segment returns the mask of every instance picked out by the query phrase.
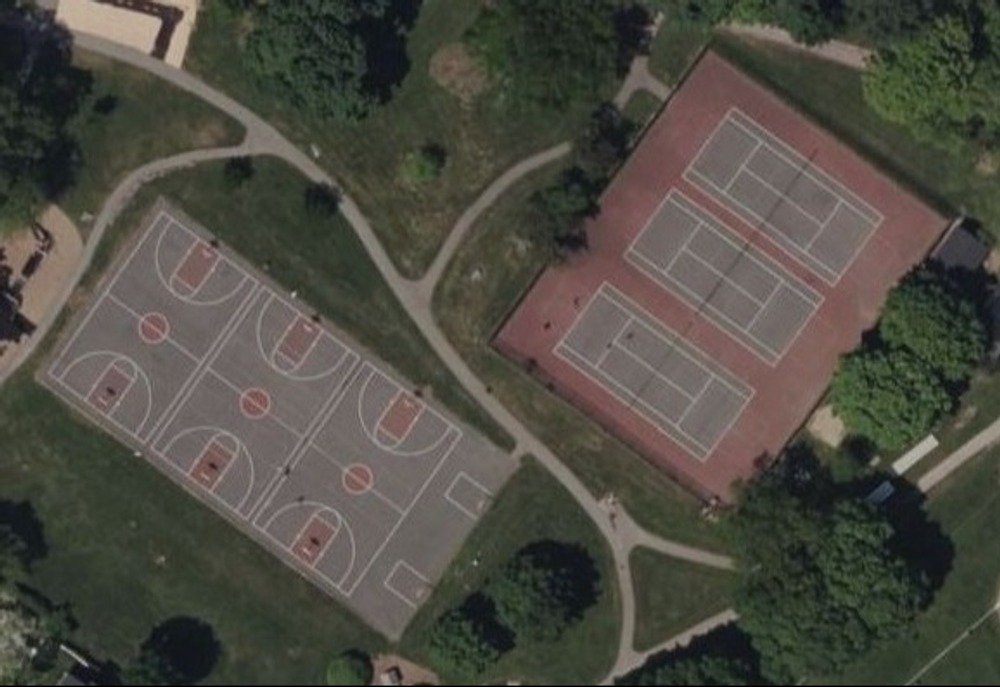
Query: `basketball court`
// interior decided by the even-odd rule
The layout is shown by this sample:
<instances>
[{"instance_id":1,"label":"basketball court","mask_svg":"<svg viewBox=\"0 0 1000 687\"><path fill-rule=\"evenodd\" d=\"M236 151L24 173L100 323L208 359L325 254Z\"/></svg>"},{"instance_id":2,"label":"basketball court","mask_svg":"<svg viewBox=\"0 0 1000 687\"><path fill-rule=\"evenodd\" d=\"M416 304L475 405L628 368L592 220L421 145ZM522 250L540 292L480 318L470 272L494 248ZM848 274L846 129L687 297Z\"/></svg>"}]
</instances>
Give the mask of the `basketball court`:
<instances>
[{"instance_id":1,"label":"basketball court","mask_svg":"<svg viewBox=\"0 0 1000 687\"><path fill-rule=\"evenodd\" d=\"M515 467L514 462L435 405L382 364L283 292L175 209L160 202L134 248L78 321L45 372L44 382L85 415L124 442L331 595L336 596L386 636L397 639Z\"/></svg>"},{"instance_id":2,"label":"basketball court","mask_svg":"<svg viewBox=\"0 0 1000 687\"><path fill-rule=\"evenodd\" d=\"M752 477L757 467L778 455L822 397L841 355L858 346L862 333L873 325L889 289L927 254L947 225L946 220L831 136L714 53L708 51L688 75L601 197L601 213L587 224L588 249L545 271L498 332L493 345L612 433L704 498L731 499L733 483Z\"/></svg>"}]
</instances>

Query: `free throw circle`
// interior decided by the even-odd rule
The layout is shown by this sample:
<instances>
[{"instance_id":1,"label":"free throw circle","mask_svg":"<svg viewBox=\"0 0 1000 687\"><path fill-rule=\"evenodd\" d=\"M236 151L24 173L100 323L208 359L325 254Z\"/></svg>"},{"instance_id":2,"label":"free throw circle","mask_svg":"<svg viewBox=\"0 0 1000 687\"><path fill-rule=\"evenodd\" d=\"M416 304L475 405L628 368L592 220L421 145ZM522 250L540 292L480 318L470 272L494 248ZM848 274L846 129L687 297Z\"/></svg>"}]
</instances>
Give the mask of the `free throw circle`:
<instances>
[{"instance_id":1,"label":"free throw circle","mask_svg":"<svg viewBox=\"0 0 1000 687\"><path fill-rule=\"evenodd\" d=\"M169 333L169 322L164 314L157 312L151 312L141 317L139 321L138 328L140 338L145 344L155 345L160 343L166 339Z\"/></svg>"},{"instance_id":2,"label":"free throw circle","mask_svg":"<svg viewBox=\"0 0 1000 687\"><path fill-rule=\"evenodd\" d=\"M267 392L259 388L252 388L243 392L240 398L240 408L242 413L247 417L251 419L258 419L265 416L269 412L271 405L271 397Z\"/></svg>"},{"instance_id":3,"label":"free throw circle","mask_svg":"<svg viewBox=\"0 0 1000 687\"><path fill-rule=\"evenodd\" d=\"M345 490L352 495L361 495L370 491L374 485L374 476L372 470L367 465L356 463L345 468L342 474L342 483Z\"/></svg>"}]
</instances>

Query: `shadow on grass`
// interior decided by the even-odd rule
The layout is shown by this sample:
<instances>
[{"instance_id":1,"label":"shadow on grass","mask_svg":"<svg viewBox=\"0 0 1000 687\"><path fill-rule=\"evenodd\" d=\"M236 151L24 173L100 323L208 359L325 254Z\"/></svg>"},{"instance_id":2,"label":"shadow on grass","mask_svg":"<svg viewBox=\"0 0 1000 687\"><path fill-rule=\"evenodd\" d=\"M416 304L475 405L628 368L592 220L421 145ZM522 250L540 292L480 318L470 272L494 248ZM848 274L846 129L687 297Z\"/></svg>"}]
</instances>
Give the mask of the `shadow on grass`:
<instances>
[{"instance_id":1,"label":"shadow on grass","mask_svg":"<svg viewBox=\"0 0 1000 687\"><path fill-rule=\"evenodd\" d=\"M48 552L48 547L44 534L44 527L37 515L33 506L27 501L16 502L10 501L0 501L0 529L7 529L19 542L22 548L20 554L21 562L28 566L46 556Z\"/></svg>"}]
</instances>

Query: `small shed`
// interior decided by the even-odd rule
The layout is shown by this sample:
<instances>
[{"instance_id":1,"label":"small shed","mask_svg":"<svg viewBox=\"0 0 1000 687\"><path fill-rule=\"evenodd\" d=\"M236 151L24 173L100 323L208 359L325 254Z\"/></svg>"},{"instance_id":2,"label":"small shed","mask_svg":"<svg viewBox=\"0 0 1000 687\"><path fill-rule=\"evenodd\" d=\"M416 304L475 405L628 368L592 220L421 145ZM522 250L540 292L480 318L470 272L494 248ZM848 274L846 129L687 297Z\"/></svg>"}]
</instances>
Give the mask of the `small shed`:
<instances>
[{"instance_id":1,"label":"small shed","mask_svg":"<svg viewBox=\"0 0 1000 687\"><path fill-rule=\"evenodd\" d=\"M941 240L932 254L932 258L947 268L961 268L971 271L979 269L984 263L990 252L990 246L962 222L958 220Z\"/></svg>"}]
</instances>

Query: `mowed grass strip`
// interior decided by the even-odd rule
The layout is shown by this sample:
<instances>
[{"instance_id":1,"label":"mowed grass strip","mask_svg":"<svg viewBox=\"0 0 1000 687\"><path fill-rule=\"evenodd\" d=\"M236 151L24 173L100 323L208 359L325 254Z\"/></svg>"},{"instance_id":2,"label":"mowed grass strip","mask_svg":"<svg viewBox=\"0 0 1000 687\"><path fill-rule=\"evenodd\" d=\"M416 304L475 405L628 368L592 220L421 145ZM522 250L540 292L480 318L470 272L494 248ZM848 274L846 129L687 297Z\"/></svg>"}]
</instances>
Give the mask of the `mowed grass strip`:
<instances>
[{"instance_id":1,"label":"mowed grass strip","mask_svg":"<svg viewBox=\"0 0 1000 687\"><path fill-rule=\"evenodd\" d=\"M526 544L545 539L580 545L590 553L601 576L601 594L596 604L557 642L517 647L503 657L495 667L482 676L482 684L497 684L511 679L526 684L594 684L605 676L615 662L620 631L621 607L613 555L597 528L565 489L534 459L528 457L465 544L456 560L440 582L433 595L411 624L401 643L401 650L419 660L426 660L429 629L439 616L462 602L469 594L482 588L489 576L503 566Z\"/></svg>"},{"instance_id":2,"label":"mowed grass strip","mask_svg":"<svg viewBox=\"0 0 1000 687\"><path fill-rule=\"evenodd\" d=\"M97 215L105 199L125 175L148 162L192 149L218 147L239 144L245 132L240 124L192 95L178 89L143 71L77 48L74 53L74 65L91 73L93 79L90 96L71 126L71 132L79 144L83 165L75 184L59 202L70 217L85 231L87 225L80 222L80 214L87 212Z\"/></svg>"},{"instance_id":3,"label":"mowed grass strip","mask_svg":"<svg viewBox=\"0 0 1000 687\"><path fill-rule=\"evenodd\" d=\"M665 22L660 27L650 47L649 66L650 73L670 86L676 86L682 77L711 39L711 32L705 27L677 25Z\"/></svg>"},{"instance_id":4,"label":"mowed grass strip","mask_svg":"<svg viewBox=\"0 0 1000 687\"><path fill-rule=\"evenodd\" d=\"M409 277L420 276L427 268L458 217L494 179L515 162L560 141L572 138L587 121L588 111L511 113L495 90L487 90L466 104L436 82L431 74L431 60L440 49L457 44L482 10L481 0L452 0L421 3L418 20L408 37L409 72L389 103L358 124L322 121L261 89L239 57L249 26L221 1L205 4L184 66L263 116L305 150L315 143L321 154L318 162L342 183L367 216L400 270ZM439 179L423 184L411 184L401 175L406 156L429 144L443 145L448 156Z\"/></svg>"},{"instance_id":5,"label":"mowed grass strip","mask_svg":"<svg viewBox=\"0 0 1000 687\"><path fill-rule=\"evenodd\" d=\"M79 627L72 640L96 656L123 664L132 658L153 627L167 618L185 614L211 623L224 649L212 681L222 684L288 684L321 682L328 657L355 645L376 652L384 642L357 619L232 526L84 418L76 414L31 378L31 370L24 370L8 381L0 398L0 438L5 450L0 466L0 500L31 503L43 525L48 552L31 573L32 583L56 603L68 602Z\"/></svg>"},{"instance_id":6,"label":"mowed grass strip","mask_svg":"<svg viewBox=\"0 0 1000 687\"><path fill-rule=\"evenodd\" d=\"M639 651L646 651L668 640L707 618L723 611L732 606L732 594L737 582L736 573L701 566L669 557L650 549L640 547L633 550L630 562L636 597L636 622L634 648Z\"/></svg>"},{"instance_id":7,"label":"mowed grass strip","mask_svg":"<svg viewBox=\"0 0 1000 687\"><path fill-rule=\"evenodd\" d=\"M274 158L255 158L253 178L235 189L224 179L223 162L212 162L168 176L146 187L116 229L130 229L158 196L165 196L257 267L268 266L268 274L287 290L297 290L299 299L322 314L417 385L428 388L430 394L504 448L512 448L512 440L461 387L426 342L382 278L350 226L339 214L332 216L310 215L302 201L309 182L285 163ZM111 257L108 251L99 257L104 264Z\"/></svg>"},{"instance_id":8,"label":"mowed grass strip","mask_svg":"<svg viewBox=\"0 0 1000 687\"><path fill-rule=\"evenodd\" d=\"M491 337L546 265L542 252L527 238L532 224L527 207L532 193L555 180L563 162L532 173L513 187L481 218L450 264L435 294L435 314L442 328L454 346L498 398L577 474L597 498L613 491L639 522L660 534L697 545L718 546L717 536L711 525L699 519L697 500L600 428L579 411L550 392L518 366L510 363L490 347Z\"/></svg>"},{"instance_id":9,"label":"mowed grass strip","mask_svg":"<svg viewBox=\"0 0 1000 687\"><path fill-rule=\"evenodd\" d=\"M952 568L932 604L898 640L888 643L865 657L838 677L823 676L821 683L831 679L843 684L902 684L953 641L961 636L971 624L996 603L1000 592L1000 539L996 535L996 524L1000 519L1000 450L995 449L976 458L933 492L928 503L929 514L952 540L955 550ZM974 664L944 663L926 676L922 684L936 684L931 678L971 684L995 684L1000 677L997 660L982 660ZM995 632L988 627L981 627L980 632Z\"/></svg>"}]
</instances>

